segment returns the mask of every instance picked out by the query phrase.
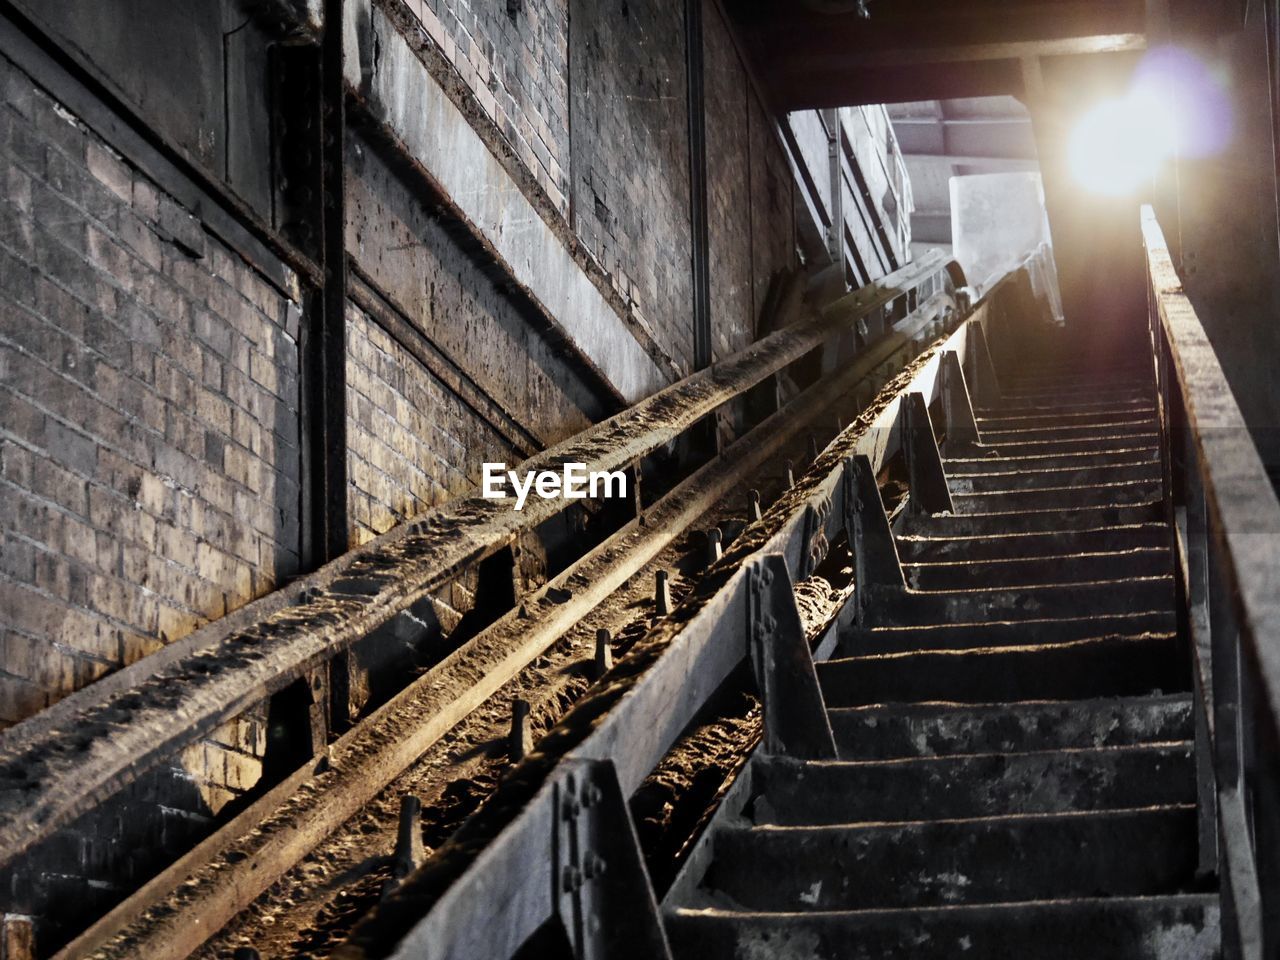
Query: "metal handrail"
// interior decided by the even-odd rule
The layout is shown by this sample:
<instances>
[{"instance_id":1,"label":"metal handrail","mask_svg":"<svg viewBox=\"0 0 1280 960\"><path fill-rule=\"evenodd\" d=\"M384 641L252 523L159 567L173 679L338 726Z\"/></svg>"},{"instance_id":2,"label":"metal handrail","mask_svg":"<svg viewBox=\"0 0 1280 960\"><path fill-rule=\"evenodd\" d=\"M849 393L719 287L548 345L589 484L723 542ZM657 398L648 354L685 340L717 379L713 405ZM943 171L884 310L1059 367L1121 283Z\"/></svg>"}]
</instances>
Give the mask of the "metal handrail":
<instances>
[{"instance_id":1,"label":"metal handrail","mask_svg":"<svg viewBox=\"0 0 1280 960\"><path fill-rule=\"evenodd\" d=\"M1207 334L1183 288L1152 207L1141 210L1150 299L1150 328L1166 443L1165 480L1178 537L1186 628L1194 651L1201 824L1201 871L1218 874L1222 896L1224 957L1260 958L1280 956L1280 683L1280 505L1242 413Z\"/></svg>"}]
</instances>

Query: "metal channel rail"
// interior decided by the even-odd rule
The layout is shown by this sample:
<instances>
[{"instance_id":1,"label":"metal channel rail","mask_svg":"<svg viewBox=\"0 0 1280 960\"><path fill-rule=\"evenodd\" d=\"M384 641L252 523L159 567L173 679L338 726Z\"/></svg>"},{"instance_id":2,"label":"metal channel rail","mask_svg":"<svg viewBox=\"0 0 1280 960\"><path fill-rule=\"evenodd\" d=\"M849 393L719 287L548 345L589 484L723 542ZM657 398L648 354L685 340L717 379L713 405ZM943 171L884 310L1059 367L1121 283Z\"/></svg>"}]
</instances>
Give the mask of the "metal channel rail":
<instances>
[{"instance_id":1,"label":"metal channel rail","mask_svg":"<svg viewBox=\"0 0 1280 960\"><path fill-rule=\"evenodd\" d=\"M1280 504L1211 343L1182 286L1152 209L1143 207L1142 226L1148 269L1151 341L1155 352L1164 428L1167 436L1166 480L1177 530L1182 598L1195 657L1202 866L1221 877L1225 956L1255 958L1280 956Z\"/></svg>"},{"instance_id":2,"label":"metal channel rail","mask_svg":"<svg viewBox=\"0 0 1280 960\"><path fill-rule=\"evenodd\" d=\"M956 313L957 267L933 256L829 304L810 319L800 320L523 464L526 471L582 461L592 470L636 469L638 462L804 357L828 349L856 328L865 346L839 371L822 378L636 516L610 539L537 590L351 730L331 742L314 744L317 754L65 948L63 955L180 957L193 950L560 636L721 497L843 396L884 368L914 354L919 337ZM32 850L229 720L300 680L308 682L326 662L496 552L506 549L565 508L565 500L537 500L517 514L504 502L475 498L446 503L319 570L71 696L0 735L0 865L13 866ZM188 891L186 910L153 919L146 912L179 887ZM202 886L191 881L208 863L220 866L218 880ZM566 585L575 577L572 603L549 602L548 593ZM471 678L459 693L456 677Z\"/></svg>"},{"instance_id":3,"label":"metal channel rail","mask_svg":"<svg viewBox=\"0 0 1280 960\"><path fill-rule=\"evenodd\" d=\"M344 958L389 956L457 960L510 958L547 922L559 918L577 957L663 957L671 954L626 803L702 708L745 659L753 661L763 693L766 741L798 743L818 752L831 733L819 702L812 699L815 661L825 660L884 577L902 579L889 528L876 473L902 451L918 496L938 487L920 443L928 441L936 464L937 448L926 410L939 401L949 437L977 436L972 402L996 387L987 333L1013 347L1006 300L1021 296L1022 311L1048 313L1033 297L1025 268L998 284L954 332L887 385L873 404L823 450L805 475L741 535L688 597L570 710L446 845L363 923L340 953ZM793 583L810 576L839 537L846 535L856 560L855 593L829 621L810 652L798 610Z\"/></svg>"}]
</instances>

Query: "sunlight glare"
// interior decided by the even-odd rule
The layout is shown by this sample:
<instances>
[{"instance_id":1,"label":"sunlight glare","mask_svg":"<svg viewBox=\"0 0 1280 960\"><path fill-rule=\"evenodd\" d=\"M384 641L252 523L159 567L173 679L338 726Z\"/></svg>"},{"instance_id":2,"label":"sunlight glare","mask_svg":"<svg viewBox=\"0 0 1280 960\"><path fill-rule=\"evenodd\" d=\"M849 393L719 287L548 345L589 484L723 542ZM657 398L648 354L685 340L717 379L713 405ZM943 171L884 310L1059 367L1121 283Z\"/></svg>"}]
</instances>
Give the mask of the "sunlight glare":
<instances>
[{"instance_id":1,"label":"sunlight glare","mask_svg":"<svg viewBox=\"0 0 1280 960\"><path fill-rule=\"evenodd\" d=\"M1108 196L1128 196L1150 183L1163 164L1174 153L1176 137L1168 118L1168 111L1158 98L1136 90L1126 96L1098 103L1083 115L1074 129L1068 148L1068 161L1073 175L1081 185L1094 192Z\"/></svg>"}]
</instances>

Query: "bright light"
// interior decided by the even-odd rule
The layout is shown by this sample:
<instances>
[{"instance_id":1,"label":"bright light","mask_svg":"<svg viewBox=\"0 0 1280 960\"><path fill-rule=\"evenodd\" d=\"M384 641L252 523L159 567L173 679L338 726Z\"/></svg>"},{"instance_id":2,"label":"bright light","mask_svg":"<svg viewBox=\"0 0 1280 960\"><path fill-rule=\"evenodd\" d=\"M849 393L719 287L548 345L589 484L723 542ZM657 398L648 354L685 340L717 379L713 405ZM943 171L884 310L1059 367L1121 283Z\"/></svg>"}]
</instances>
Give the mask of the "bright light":
<instances>
[{"instance_id":1,"label":"bright light","mask_svg":"<svg viewBox=\"0 0 1280 960\"><path fill-rule=\"evenodd\" d=\"M1220 153L1232 139L1233 121L1227 78L1212 71L1187 51L1168 46L1150 50L1135 71L1126 95L1096 104L1080 118L1068 144L1068 162L1076 181L1091 191L1110 196L1129 196L1150 185L1164 163L1174 157L1203 158Z\"/></svg>"},{"instance_id":2,"label":"bright light","mask_svg":"<svg viewBox=\"0 0 1280 960\"><path fill-rule=\"evenodd\" d=\"M1157 98L1134 91L1125 97L1101 102L1084 114L1073 131L1068 147L1068 161L1073 175L1081 185L1094 192L1109 196L1127 196L1150 184L1166 160L1173 154L1177 138L1168 117L1167 109Z\"/></svg>"}]
</instances>

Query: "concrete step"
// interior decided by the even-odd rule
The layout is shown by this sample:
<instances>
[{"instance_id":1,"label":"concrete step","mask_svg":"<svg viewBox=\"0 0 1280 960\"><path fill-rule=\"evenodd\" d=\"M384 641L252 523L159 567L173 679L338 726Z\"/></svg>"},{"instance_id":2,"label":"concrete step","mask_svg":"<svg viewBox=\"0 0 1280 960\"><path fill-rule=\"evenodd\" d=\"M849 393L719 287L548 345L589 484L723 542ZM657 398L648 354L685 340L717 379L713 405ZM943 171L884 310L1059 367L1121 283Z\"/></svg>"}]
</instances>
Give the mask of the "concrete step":
<instances>
[{"instance_id":1,"label":"concrete step","mask_svg":"<svg viewBox=\"0 0 1280 960\"><path fill-rule=\"evenodd\" d=\"M1050 469L979 473L975 474L953 473L947 477L951 494L978 494L1020 490L1067 490L1116 483L1148 482L1158 484L1161 479L1161 466L1158 460L1140 459L1129 463L1079 467L1074 469Z\"/></svg>"},{"instance_id":2,"label":"concrete step","mask_svg":"<svg viewBox=\"0 0 1280 960\"><path fill-rule=\"evenodd\" d=\"M1134 505L1155 502L1163 496L1159 477L1148 479L1027 489L1001 489L982 492L959 492L953 489L951 494L954 513L968 515L1018 510L1059 509L1116 505Z\"/></svg>"},{"instance_id":3,"label":"concrete step","mask_svg":"<svg viewBox=\"0 0 1280 960\"><path fill-rule=\"evenodd\" d=\"M815 913L758 913L718 909L677 909L667 913L667 927L676 960L743 960L747 958L811 958L825 960L1014 960L1216 960L1220 955L1220 911L1217 895L1185 894L1177 896L1105 898L935 907L926 909Z\"/></svg>"},{"instance_id":4,"label":"concrete step","mask_svg":"<svg viewBox=\"0 0 1280 960\"><path fill-rule=\"evenodd\" d=\"M960 703L988 703L1004 701L1136 696L1154 693L1180 692L1189 689L1189 667L1176 636L1144 636L1091 639L1051 645L951 651L941 650L845 657L815 665L827 707L844 707L883 703L903 703L944 700Z\"/></svg>"},{"instance_id":5,"label":"concrete step","mask_svg":"<svg viewBox=\"0 0 1280 960\"><path fill-rule=\"evenodd\" d=\"M1154 397L1150 391L1141 391L1117 398L1097 396L1050 399L1037 398L1018 400L1011 398L1002 398L999 403L974 405L975 416L997 416L1046 415L1053 416L1076 412L1086 413L1090 412L1150 408L1154 407Z\"/></svg>"},{"instance_id":6,"label":"concrete step","mask_svg":"<svg viewBox=\"0 0 1280 960\"><path fill-rule=\"evenodd\" d=\"M1065 553L1100 552L1163 548L1168 549L1171 534L1166 526L1156 523L1146 523L1088 529L1041 532L1006 533L995 537L984 534L961 536L935 536L926 534L923 528L941 526L927 519L909 517L904 519L901 531L895 539L900 559L905 562L979 561L1005 559L1030 559L1059 556Z\"/></svg>"},{"instance_id":7,"label":"concrete step","mask_svg":"<svg viewBox=\"0 0 1280 960\"><path fill-rule=\"evenodd\" d=\"M1145 446L1134 450L1103 451L1083 450L1058 455L1048 454L1021 456L1001 455L998 450L970 447L966 454L943 457L944 469L949 479L986 473L1021 474L1033 471L1090 469L1113 465L1128 465L1140 463L1160 463L1159 449L1154 446Z\"/></svg>"},{"instance_id":8,"label":"concrete step","mask_svg":"<svg viewBox=\"0 0 1280 960\"><path fill-rule=\"evenodd\" d=\"M1073 509L1035 509L990 512L982 514L922 515L911 517L903 525L903 534L936 537L995 537L1021 533L1056 533L1075 530L1095 530L1100 528L1162 522L1164 518L1163 503L1154 502L1147 504L1080 507Z\"/></svg>"},{"instance_id":9,"label":"concrete step","mask_svg":"<svg viewBox=\"0 0 1280 960\"><path fill-rule=\"evenodd\" d=\"M1036 426L1021 424L1009 426L984 419L977 424L984 445L995 445L1013 442L1043 442L1074 439L1091 436L1121 436L1155 434L1158 428L1154 417L1137 417L1103 418L1089 418L1083 422Z\"/></svg>"},{"instance_id":10,"label":"concrete step","mask_svg":"<svg viewBox=\"0 0 1280 960\"><path fill-rule=\"evenodd\" d=\"M846 760L868 760L1126 746L1187 740L1193 737L1192 695L1182 693L1153 696L1080 700L1048 700L963 705L937 702L839 708L828 710L840 757Z\"/></svg>"},{"instance_id":11,"label":"concrete step","mask_svg":"<svg viewBox=\"0 0 1280 960\"><path fill-rule=\"evenodd\" d=\"M1059 413L1005 413L997 409L983 408L975 413L979 427L994 430L1010 430L1070 427L1092 424L1130 423L1139 420L1154 421L1157 412L1153 403L1123 405L1087 410L1069 410Z\"/></svg>"},{"instance_id":12,"label":"concrete step","mask_svg":"<svg viewBox=\"0 0 1280 960\"><path fill-rule=\"evenodd\" d=\"M1175 601L1173 576L1166 575L1006 588L926 591L871 587L863 590L865 606L863 624L867 626L922 626L990 621L1005 622L1077 617L1084 612L1091 616L1121 615L1137 611L1173 610Z\"/></svg>"},{"instance_id":13,"label":"concrete step","mask_svg":"<svg viewBox=\"0 0 1280 960\"><path fill-rule=\"evenodd\" d=\"M1196 803L1196 788L1192 741L1177 743L874 761L803 761L785 757L759 756L752 764L752 822L757 825L800 826L945 819L1151 807Z\"/></svg>"},{"instance_id":14,"label":"concrete step","mask_svg":"<svg viewBox=\"0 0 1280 960\"><path fill-rule=\"evenodd\" d=\"M1102 428L1097 431L1060 439L1046 438L1003 438L996 436L989 439L980 431L980 444L945 446L945 453L948 458L955 456L976 457L1016 457L1058 455L1080 452L1089 453L1145 450L1157 447L1159 440L1156 432L1127 431Z\"/></svg>"},{"instance_id":15,"label":"concrete step","mask_svg":"<svg viewBox=\"0 0 1280 960\"><path fill-rule=\"evenodd\" d=\"M714 835L714 857L700 883L707 894L749 909L781 912L916 907L1098 896L1143 896L1184 892L1193 884L1197 860L1196 810L1193 803L1139 809L1003 816L860 825L788 826L724 826Z\"/></svg>"},{"instance_id":16,"label":"concrete step","mask_svg":"<svg viewBox=\"0 0 1280 960\"><path fill-rule=\"evenodd\" d=\"M1167 608L1162 610L1128 611L1105 616L1087 615L1046 619L1034 618L1000 621L978 618L968 622L933 623L908 626L854 626L842 631L835 650L839 656L858 656L926 651L956 651L1018 647L1047 646L1110 637L1174 636L1177 626L1174 611Z\"/></svg>"},{"instance_id":17,"label":"concrete step","mask_svg":"<svg viewBox=\"0 0 1280 960\"><path fill-rule=\"evenodd\" d=\"M1172 552L1165 546L1028 558L904 563L903 567L909 588L923 590L977 589L984 586L1005 588L1034 586L1050 583L1073 583L1122 578L1126 576L1146 577L1172 574Z\"/></svg>"}]
</instances>

